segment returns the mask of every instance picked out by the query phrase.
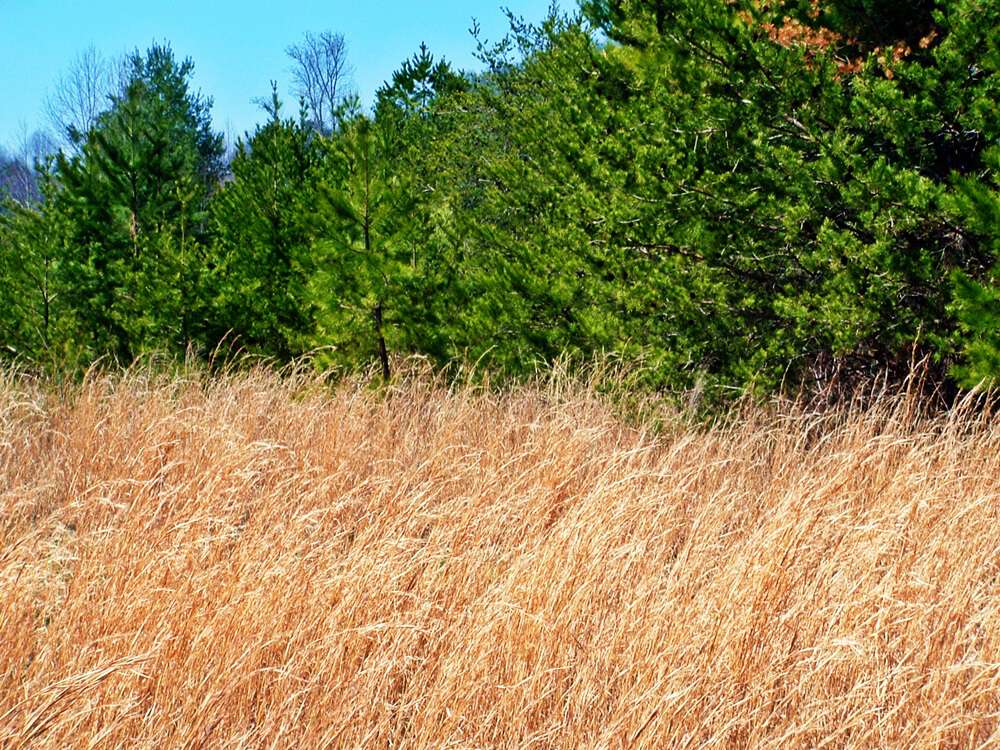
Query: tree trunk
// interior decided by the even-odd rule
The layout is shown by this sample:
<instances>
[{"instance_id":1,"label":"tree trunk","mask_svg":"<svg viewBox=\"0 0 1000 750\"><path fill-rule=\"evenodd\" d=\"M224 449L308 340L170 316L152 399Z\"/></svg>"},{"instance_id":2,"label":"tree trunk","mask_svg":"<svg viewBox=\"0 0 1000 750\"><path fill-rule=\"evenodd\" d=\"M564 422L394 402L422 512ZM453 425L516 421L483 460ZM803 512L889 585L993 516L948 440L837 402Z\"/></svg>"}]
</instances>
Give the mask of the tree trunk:
<instances>
[{"instance_id":1,"label":"tree trunk","mask_svg":"<svg viewBox=\"0 0 1000 750\"><path fill-rule=\"evenodd\" d=\"M380 300L373 310L373 316L377 340L383 379L387 382L390 378L391 374L389 361L385 339L383 333L383 306Z\"/></svg>"}]
</instances>

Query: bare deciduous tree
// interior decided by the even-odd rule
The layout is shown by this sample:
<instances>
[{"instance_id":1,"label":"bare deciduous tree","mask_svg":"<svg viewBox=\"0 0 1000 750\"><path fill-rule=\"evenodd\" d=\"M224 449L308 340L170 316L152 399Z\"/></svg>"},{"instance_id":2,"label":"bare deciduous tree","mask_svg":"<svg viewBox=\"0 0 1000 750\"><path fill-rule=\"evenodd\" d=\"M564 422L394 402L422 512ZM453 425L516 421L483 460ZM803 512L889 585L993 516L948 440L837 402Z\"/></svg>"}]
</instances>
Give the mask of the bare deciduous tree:
<instances>
[{"instance_id":1,"label":"bare deciduous tree","mask_svg":"<svg viewBox=\"0 0 1000 750\"><path fill-rule=\"evenodd\" d=\"M58 146L48 132L38 130L30 133L24 128L17 146L13 151L0 147L0 198L9 197L21 203L30 203L40 200L37 167L58 150Z\"/></svg>"},{"instance_id":2,"label":"bare deciduous tree","mask_svg":"<svg viewBox=\"0 0 1000 750\"><path fill-rule=\"evenodd\" d=\"M26 166L0 145L0 200L10 196L19 201L21 189L27 170Z\"/></svg>"},{"instance_id":3,"label":"bare deciduous tree","mask_svg":"<svg viewBox=\"0 0 1000 750\"><path fill-rule=\"evenodd\" d=\"M122 92L127 77L123 61L105 58L97 49L92 46L79 54L56 84L46 103L48 117L56 133L71 147L77 147L95 123L100 114L109 109L111 97Z\"/></svg>"},{"instance_id":4,"label":"bare deciduous tree","mask_svg":"<svg viewBox=\"0 0 1000 750\"><path fill-rule=\"evenodd\" d=\"M295 64L292 73L294 86L293 93L305 100L316 129L322 132L330 132L334 127L337 107L349 93L351 70L347 57L347 44L342 34L326 31L317 34L306 32L302 44L289 46L286 51Z\"/></svg>"},{"instance_id":5,"label":"bare deciduous tree","mask_svg":"<svg viewBox=\"0 0 1000 750\"><path fill-rule=\"evenodd\" d=\"M26 163L33 166L37 162L41 162L58 151L58 144L49 131L39 129L29 132L24 128L18 146L18 156Z\"/></svg>"}]
</instances>

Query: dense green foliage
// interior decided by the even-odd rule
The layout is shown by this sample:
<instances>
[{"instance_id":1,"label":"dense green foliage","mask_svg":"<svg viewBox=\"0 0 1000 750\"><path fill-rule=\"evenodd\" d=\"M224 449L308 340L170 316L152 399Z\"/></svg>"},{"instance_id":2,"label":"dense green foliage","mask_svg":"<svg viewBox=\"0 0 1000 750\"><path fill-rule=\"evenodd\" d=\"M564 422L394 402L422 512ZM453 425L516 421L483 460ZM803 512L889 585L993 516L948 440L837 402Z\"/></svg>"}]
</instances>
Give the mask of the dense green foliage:
<instances>
[{"instance_id":1,"label":"dense green foliage","mask_svg":"<svg viewBox=\"0 0 1000 750\"><path fill-rule=\"evenodd\" d=\"M209 248L207 202L223 173L222 139L210 130L209 103L187 92L191 62L177 64L168 48L154 46L144 56L137 53L129 58L130 82L123 96L117 99L86 138L78 155L58 157L55 167L56 190L51 197L54 210L64 217L66 254L61 260L63 295L76 314L76 338L86 357L111 355L125 362L146 351L183 349L201 335L209 313L204 296L202 273Z\"/></svg>"},{"instance_id":2,"label":"dense green foliage","mask_svg":"<svg viewBox=\"0 0 1000 750\"><path fill-rule=\"evenodd\" d=\"M213 200L212 211L215 244L210 273L213 304L209 344L227 339L260 354L283 360L302 355L310 346L313 316L306 290L315 269L312 246L315 234L309 217L316 199L323 150L306 125L307 115L302 111L298 120L282 119L279 97L274 92L267 111L271 118L246 141L239 144L230 166L232 177Z\"/></svg>"},{"instance_id":3,"label":"dense green foliage","mask_svg":"<svg viewBox=\"0 0 1000 750\"><path fill-rule=\"evenodd\" d=\"M642 362L650 386L709 388L715 394L850 382L881 372L902 378L915 358L927 358L936 382L950 389L1000 377L1000 5L982 0L930 0L904 5L880 0L735 0L589 0L574 16L554 12L538 27L511 18L511 34L498 45L478 47L484 70L462 75L421 47L380 90L371 113L345 102L330 132L313 130L306 116L285 119L276 93L265 108L269 119L239 144L227 169L209 119L209 101L188 90L191 67L160 46L129 58L130 84L86 136L79 153L40 166L42 199L11 201L0 217L0 337L7 353L30 360L82 364L107 355L124 362L147 351L212 353L222 341L281 362L312 351L320 364L361 367L377 361L388 378L394 354L423 354L438 364L465 360L514 377L561 356L580 362L601 354Z\"/></svg>"}]
</instances>

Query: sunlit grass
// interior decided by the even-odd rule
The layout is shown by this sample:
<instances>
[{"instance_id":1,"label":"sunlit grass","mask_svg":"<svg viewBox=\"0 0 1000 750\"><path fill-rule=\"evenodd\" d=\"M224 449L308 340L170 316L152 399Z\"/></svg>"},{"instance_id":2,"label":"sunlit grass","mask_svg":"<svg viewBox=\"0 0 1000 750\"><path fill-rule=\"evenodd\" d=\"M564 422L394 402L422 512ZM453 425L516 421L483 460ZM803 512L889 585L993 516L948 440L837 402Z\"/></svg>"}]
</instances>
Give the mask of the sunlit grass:
<instances>
[{"instance_id":1,"label":"sunlit grass","mask_svg":"<svg viewBox=\"0 0 1000 750\"><path fill-rule=\"evenodd\" d=\"M1000 422L970 404L933 418L919 416L914 398L883 396L872 404L816 414L797 406L748 407L722 427L687 427L680 417L654 432L622 421L587 387L564 382L496 393L415 376L385 392L347 383L330 390L296 375L280 378L263 370L218 377L95 376L61 393L10 375L0 385L0 747L455 747L802 747L988 747L1000 739Z\"/></svg>"}]
</instances>

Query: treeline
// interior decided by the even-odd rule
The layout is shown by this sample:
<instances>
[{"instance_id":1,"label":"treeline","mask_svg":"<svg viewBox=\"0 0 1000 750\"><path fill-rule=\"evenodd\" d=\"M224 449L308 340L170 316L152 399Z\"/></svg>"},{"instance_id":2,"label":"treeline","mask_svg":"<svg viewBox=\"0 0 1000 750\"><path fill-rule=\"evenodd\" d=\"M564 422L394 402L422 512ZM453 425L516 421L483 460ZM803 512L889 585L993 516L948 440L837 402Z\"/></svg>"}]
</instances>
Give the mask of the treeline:
<instances>
[{"instance_id":1,"label":"treeline","mask_svg":"<svg viewBox=\"0 0 1000 750\"><path fill-rule=\"evenodd\" d=\"M562 356L579 362L600 355L642 362L648 385L722 393L851 382L883 371L900 378L920 359L944 388L968 386L1000 375L1000 3L984 0L828 0L592 0L570 15L553 11L539 26L512 19L510 35L499 44L479 46L482 71L462 73L421 47L379 91L370 112L343 96L290 108L272 95L266 121L239 143L229 159L210 119L210 101L190 89L191 66L160 45L129 57L106 107L55 156L38 164L37 190L7 198L0 220L0 340L6 356L47 366L79 367L105 356L125 363L148 352L248 352L284 361L312 352L320 366L380 366L388 377L394 355L421 353L440 365L463 360L514 377Z\"/></svg>"}]
</instances>

